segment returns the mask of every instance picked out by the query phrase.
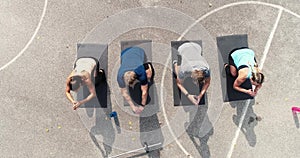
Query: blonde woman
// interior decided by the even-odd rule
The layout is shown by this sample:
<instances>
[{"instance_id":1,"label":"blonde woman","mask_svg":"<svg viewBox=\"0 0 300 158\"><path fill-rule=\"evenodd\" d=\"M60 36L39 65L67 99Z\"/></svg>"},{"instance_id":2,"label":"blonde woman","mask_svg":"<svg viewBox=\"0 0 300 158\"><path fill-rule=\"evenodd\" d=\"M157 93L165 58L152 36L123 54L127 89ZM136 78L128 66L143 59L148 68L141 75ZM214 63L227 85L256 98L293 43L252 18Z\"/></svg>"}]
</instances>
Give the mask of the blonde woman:
<instances>
[{"instance_id":1,"label":"blonde woman","mask_svg":"<svg viewBox=\"0 0 300 158\"><path fill-rule=\"evenodd\" d=\"M75 61L74 68L71 73L67 78L66 83L66 88L65 93L67 98L73 105L73 109L75 110L80 106L85 103L89 101L96 96L96 93L94 84L96 84L101 80L102 80L100 76L105 77L103 69L99 69L99 64L97 59L90 57L82 57L80 58L79 58ZM90 93L87 97L82 100L78 101L74 100L73 96L71 95L71 91L77 92L80 88L82 86L87 86L88 89Z\"/></svg>"},{"instance_id":2,"label":"blonde woman","mask_svg":"<svg viewBox=\"0 0 300 158\"><path fill-rule=\"evenodd\" d=\"M211 78L210 77L210 73L209 66L206 60L201 55L202 48L199 44L191 42L187 42L183 44L178 48L179 55L178 56L178 60L173 61L176 76L176 82L178 87L181 91L194 105L198 105L201 99L204 95L208 88L209 87ZM182 84L184 79L187 77L191 77L194 81L196 87L200 84L204 85L203 86L198 95L191 95Z\"/></svg>"},{"instance_id":3,"label":"blonde woman","mask_svg":"<svg viewBox=\"0 0 300 158\"><path fill-rule=\"evenodd\" d=\"M149 82L152 82L154 77L154 70L152 64L148 62L149 63L144 63L145 57L145 53L143 49L138 47L129 47L121 52L121 64L118 73L117 78L118 84L121 90L122 95L129 104L133 112L137 114L140 114L143 110L145 106L147 101L148 91ZM127 87L129 86L133 87L138 81L139 83L140 81L142 94L141 99L141 103L137 103L141 105L142 106L135 106L131 97L128 92Z\"/></svg>"},{"instance_id":4,"label":"blonde woman","mask_svg":"<svg viewBox=\"0 0 300 158\"><path fill-rule=\"evenodd\" d=\"M232 50L230 54L229 53L229 66L230 74L234 77L236 77L235 82L234 80L233 88L238 91L248 94L253 97L257 94L258 90L262 87L262 83L264 82L264 76L260 69L259 69L257 64L256 62L255 55L254 51L246 47L242 47L244 48L239 48ZM252 85L256 87L255 88L254 90L250 89L245 89L241 87L241 84L245 82L248 79L250 79ZM225 69L228 65L228 64L225 64Z\"/></svg>"}]
</instances>

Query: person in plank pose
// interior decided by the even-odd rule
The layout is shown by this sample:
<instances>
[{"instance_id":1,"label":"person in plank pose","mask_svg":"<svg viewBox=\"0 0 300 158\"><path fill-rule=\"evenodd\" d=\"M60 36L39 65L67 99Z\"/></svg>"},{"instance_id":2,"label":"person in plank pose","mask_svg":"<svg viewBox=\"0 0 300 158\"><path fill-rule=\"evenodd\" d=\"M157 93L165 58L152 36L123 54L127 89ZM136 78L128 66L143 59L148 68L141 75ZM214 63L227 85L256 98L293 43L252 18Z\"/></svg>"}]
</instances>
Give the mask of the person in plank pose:
<instances>
[{"instance_id":1,"label":"person in plank pose","mask_svg":"<svg viewBox=\"0 0 300 158\"><path fill-rule=\"evenodd\" d=\"M178 60L174 60L173 62L175 71L176 81L178 87L181 91L194 105L198 105L201 99L204 95L208 88L210 84L211 79L210 76L210 71L209 66L207 62L203 56L201 56L202 49L200 45L196 43L192 42L187 42L183 44L178 48L179 55L178 53ZM183 85L183 80L187 77L191 77L194 81L195 85L198 86L202 83L202 89L201 89L199 94L197 95L190 95L189 93Z\"/></svg>"},{"instance_id":2,"label":"person in plank pose","mask_svg":"<svg viewBox=\"0 0 300 158\"><path fill-rule=\"evenodd\" d=\"M81 57L76 60L74 64L73 69L69 76L68 77L67 76L65 93L67 98L73 105L73 109L75 110L80 106L85 103L89 101L96 96L95 85L96 85L103 80L105 80L105 76L104 71L103 69L99 69L99 64L98 60L92 57ZM87 97L80 101L76 101L71 94L71 90L72 91L77 93L81 86L87 86L88 89L90 93Z\"/></svg>"},{"instance_id":3,"label":"person in plank pose","mask_svg":"<svg viewBox=\"0 0 300 158\"><path fill-rule=\"evenodd\" d=\"M236 78L233 85L233 88L238 91L248 94L253 97L257 95L258 90L262 87L262 83L264 82L264 76L260 69L259 68L255 58L255 54L254 51L246 47L241 47L243 48L238 48L231 51L229 55L229 64L225 64L225 69L229 70L227 68L229 65L229 69L231 75ZM252 89L245 89L241 87L241 84L245 82L248 79L250 79L252 86L255 86L254 90Z\"/></svg>"},{"instance_id":4,"label":"person in plank pose","mask_svg":"<svg viewBox=\"0 0 300 158\"><path fill-rule=\"evenodd\" d=\"M151 63L150 62L144 63L145 59L145 53L143 49L139 47L131 47L124 49L121 53L121 64L118 73L117 77L117 81L121 91L122 95L129 104L133 112L137 114L140 114L143 110L146 105L148 93L149 83L153 82L154 74L154 69ZM141 86L141 90L142 94L141 99L141 103L136 103L142 105L140 106L136 106L133 101L129 93L128 92L128 86L134 87L133 86L138 82L140 82Z\"/></svg>"}]
</instances>

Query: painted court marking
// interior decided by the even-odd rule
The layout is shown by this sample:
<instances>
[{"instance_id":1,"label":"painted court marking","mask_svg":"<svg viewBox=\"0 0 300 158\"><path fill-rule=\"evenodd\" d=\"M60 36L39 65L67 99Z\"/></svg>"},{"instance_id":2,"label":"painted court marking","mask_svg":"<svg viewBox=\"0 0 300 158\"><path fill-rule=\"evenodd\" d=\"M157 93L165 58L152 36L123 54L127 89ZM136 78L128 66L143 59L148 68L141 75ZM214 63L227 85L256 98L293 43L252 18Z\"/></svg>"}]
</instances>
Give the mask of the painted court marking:
<instances>
[{"instance_id":1,"label":"painted court marking","mask_svg":"<svg viewBox=\"0 0 300 158\"><path fill-rule=\"evenodd\" d=\"M259 68L262 69L268 53L272 42L272 40L274 36L276 30L278 26L278 24L280 20L282 13L282 9L279 9L279 12L275 23L273 28L271 32L264 50L262 59L261 59Z\"/></svg>"},{"instance_id":2,"label":"painted court marking","mask_svg":"<svg viewBox=\"0 0 300 158\"><path fill-rule=\"evenodd\" d=\"M275 33L279 23L282 13L283 8L280 8L279 11L276 21L271 32L265 47L259 68L262 70L264 62L265 62L267 54L268 54L269 50L270 47ZM246 105L243 110L241 119L240 120L238 128L235 133L235 137L233 139L231 144L230 149L227 155L227 158L231 158L232 154L241 130L241 128L243 124L248 108L250 104L250 99L248 99Z\"/></svg>"},{"instance_id":3,"label":"painted court marking","mask_svg":"<svg viewBox=\"0 0 300 158\"><path fill-rule=\"evenodd\" d=\"M0 71L4 70L6 68L18 59L28 48L31 44L35 38L41 26L43 20L46 13L47 8L48 0L45 0L42 14L38 24L34 32L34 33L23 49L11 60L0 68Z\"/></svg>"},{"instance_id":4,"label":"painted court marking","mask_svg":"<svg viewBox=\"0 0 300 158\"><path fill-rule=\"evenodd\" d=\"M162 73L161 87L160 92L161 90L161 103L163 115L165 119L166 124L169 130L169 131L171 134L176 143L184 153L187 156L191 158L193 158L186 150L183 146L179 141L173 131L169 122L166 112L164 104L164 97L163 99L164 93L163 89L164 85L164 82L163 82L165 79L166 73L166 69L167 71L166 67L164 67L163 74ZM169 55L167 60L167 64L168 66L171 56L172 55ZM181 40L184 35L182 36L181 36L177 39L178 41Z\"/></svg>"},{"instance_id":5,"label":"painted court marking","mask_svg":"<svg viewBox=\"0 0 300 158\"><path fill-rule=\"evenodd\" d=\"M192 24L188 27L178 39L179 40L181 40L190 30L192 28L201 21L211 15L223 9L239 5L249 4L262 5L271 7L279 9L279 13L277 17L276 21L269 37L266 45L265 48L261 62L262 63L260 67L262 69L264 62L269 51L270 46L276 30L281 16L282 15L282 11L284 11L300 19L300 15L291 11L291 10L285 8L279 5L272 4L263 2L253 1L243 1L245 2L241 2L231 3L215 9L205 14L199 18ZM167 72L166 66L163 71L161 85L161 94L162 92L161 99L161 104L164 117L169 130L175 140L177 144L186 155L187 156L192 157L178 140L175 135L169 123L166 113L163 100L163 89L164 85L163 81L165 80L166 70ZM232 141L230 149L227 155L227 158L230 158L233 152L234 146L235 145L240 132L241 128L243 122L248 108L250 104L250 100L247 100L245 108L243 110L241 120L240 120L238 128L235 133L235 136ZM166 65L167 63L168 65L171 60L171 54L170 54L167 59Z\"/></svg>"}]
</instances>

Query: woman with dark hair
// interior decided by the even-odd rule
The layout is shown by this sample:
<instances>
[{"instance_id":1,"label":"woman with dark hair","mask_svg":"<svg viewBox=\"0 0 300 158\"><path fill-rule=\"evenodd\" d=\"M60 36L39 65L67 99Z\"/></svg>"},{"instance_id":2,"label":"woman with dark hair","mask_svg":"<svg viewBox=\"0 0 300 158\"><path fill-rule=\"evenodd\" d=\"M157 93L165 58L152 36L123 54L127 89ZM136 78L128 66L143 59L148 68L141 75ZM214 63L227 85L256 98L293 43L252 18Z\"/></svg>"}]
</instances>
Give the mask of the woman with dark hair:
<instances>
[{"instance_id":1,"label":"woman with dark hair","mask_svg":"<svg viewBox=\"0 0 300 158\"><path fill-rule=\"evenodd\" d=\"M238 91L248 94L253 97L257 94L258 90L262 87L262 83L264 82L264 76L260 69L259 69L257 64L256 62L255 55L254 51L246 47L242 47L244 48L233 49L229 55L229 69L231 75L236 78L233 85L233 88ZM248 79L250 79L251 83L255 88L254 90L250 89L245 89L239 86L243 83ZM227 68L228 64L225 64L225 69Z\"/></svg>"},{"instance_id":2,"label":"woman with dark hair","mask_svg":"<svg viewBox=\"0 0 300 158\"><path fill-rule=\"evenodd\" d=\"M97 59L90 57L83 57L77 59L74 65L74 69L68 77L66 83L66 88L65 92L68 100L73 104L73 109L75 110L81 105L89 101L96 96L96 93L94 84L97 84L99 81L99 77L104 75L104 71L99 69L99 64ZM71 94L71 91L77 92L82 85L88 86L87 87L90 93L87 97L80 101L75 101Z\"/></svg>"},{"instance_id":3,"label":"woman with dark hair","mask_svg":"<svg viewBox=\"0 0 300 158\"><path fill-rule=\"evenodd\" d=\"M133 112L139 114L144 108L146 104L148 93L148 88L149 82L153 82L154 74L154 69L151 63L150 62L144 63L145 57L145 53L143 49L138 47L129 47L121 52L121 64L118 73L117 78L118 84L121 90L122 95L129 104ZM127 88L129 86L133 87L137 82L140 82L141 86L141 90L142 94L141 99L141 103L137 103L141 105L142 106L135 106L130 95L129 94Z\"/></svg>"},{"instance_id":4,"label":"woman with dark hair","mask_svg":"<svg viewBox=\"0 0 300 158\"><path fill-rule=\"evenodd\" d=\"M193 104L198 105L201 99L204 95L208 88L209 87L211 78L210 77L210 73L209 66L207 62L204 57L201 56L202 49L200 45L196 43L192 42L187 42L183 44L178 48L179 55L178 56L178 60L173 61L176 77L176 82L178 87L181 91ZM203 85L201 90L199 94L195 95L191 95L182 84L184 80L186 77L190 77L193 79L196 86Z\"/></svg>"}]
</instances>

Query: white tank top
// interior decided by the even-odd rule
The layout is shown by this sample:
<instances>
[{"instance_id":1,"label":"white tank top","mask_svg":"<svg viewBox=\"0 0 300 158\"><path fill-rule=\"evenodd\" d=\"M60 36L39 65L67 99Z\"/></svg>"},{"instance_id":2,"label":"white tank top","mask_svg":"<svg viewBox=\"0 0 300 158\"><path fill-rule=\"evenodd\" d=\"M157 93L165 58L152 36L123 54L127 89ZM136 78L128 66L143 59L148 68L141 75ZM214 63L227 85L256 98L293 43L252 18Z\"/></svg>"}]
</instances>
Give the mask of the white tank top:
<instances>
[{"instance_id":1,"label":"white tank top","mask_svg":"<svg viewBox=\"0 0 300 158\"><path fill-rule=\"evenodd\" d=\"M207 62L203 56L201 56L202 49L200 45L196 43L191 42L187 42L187 43L182 44L178 49L179 54L182 56L182 61L181 66L179 70L179 78L183 79L186 76L182 76L187 72L191 72L194 70L209 70L209 66Z\"/></svg>"},{"instance_id":2,"label":"white tank top","mask_svg":"<svg viewBox=\"0 0 300 158\"><path fill-rule=\"evenodd\" d=\"M91 74L93 69L96 64L95 60L91 58L81 58L77 60L76 63L76 67L73 69L75 70L75 74L80 74L81 72L86 71L90 74Z\"/></svg>"}]
</instances>

